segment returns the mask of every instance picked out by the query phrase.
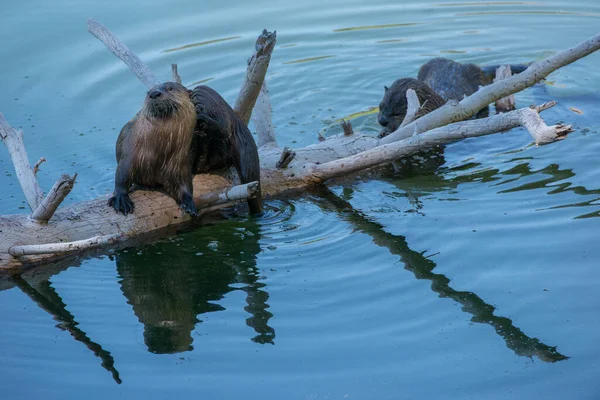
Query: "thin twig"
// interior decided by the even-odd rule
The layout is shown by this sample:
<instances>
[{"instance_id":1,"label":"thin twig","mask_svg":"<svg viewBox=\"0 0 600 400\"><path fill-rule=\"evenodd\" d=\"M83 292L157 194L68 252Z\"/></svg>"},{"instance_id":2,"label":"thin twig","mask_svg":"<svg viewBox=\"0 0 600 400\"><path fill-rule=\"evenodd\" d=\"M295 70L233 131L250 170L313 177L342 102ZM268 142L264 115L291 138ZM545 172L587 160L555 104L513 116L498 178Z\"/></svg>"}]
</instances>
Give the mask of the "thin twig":
<instances>
[{"instance_id":1,"label":"thin twig","mask_svg":"<svg viewBox=\"0 0 600 400\"><path fill-rule=\"evenodd\" d=\"M172 65L171 63L172 75L172 80L177 83L181 84L182 82L180 75L178 73L178 68L177 64L173 63Z\"/></svg>"},{"instance_id":2,"label":"thin twig","mask_svg":"<svg viewBox=\"0 0 600 400\"><path fill-rule=\"evenodd\" d=\"M48 161L43 157L41 157L36 163L34 166L33 170L33 174L36 175L39 170L39 168L42 163Z\"/></svg>"},{"instance_id":3,"label":"thin twig","mask_svg":"<svg viewBox=\"0 0 600 400\"><path fill-rule=\"evenodd\" d=\"M72 177L64 173L59 180L54 185L48 194L35 210L32 214L31 218L36 221L43 223L46 223L54 214L56 210L61 203L71 191L74 185L77 174Z\"/></svg>"},{"instance_id":4,"label":"thin twig","mask_svg":"<svg viewBox=\"0 0 600 400\"><path fill-rule=\"evenodd\" d=\"M287 147L285 147L282 152L280 158L276 164L276 168L281 169L287 168L291 162L295 158L296 154L291 148Z\"/></svg>"}]
</instances>

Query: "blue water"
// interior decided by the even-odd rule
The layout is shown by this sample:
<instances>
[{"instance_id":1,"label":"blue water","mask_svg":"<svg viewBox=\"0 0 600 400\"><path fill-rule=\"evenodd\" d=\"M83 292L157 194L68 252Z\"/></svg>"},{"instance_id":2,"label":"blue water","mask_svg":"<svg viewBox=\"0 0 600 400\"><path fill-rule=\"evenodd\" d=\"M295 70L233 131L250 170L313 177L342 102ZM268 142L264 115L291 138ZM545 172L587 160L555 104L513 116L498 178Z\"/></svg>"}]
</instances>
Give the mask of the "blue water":
<instances>
[{"instance_id":1,"label":"blue water","mask_svg":"<svg viewBox=\"0 0 600 400\"><path fill-rule=\"evenodd\" d=\"M543 115L548 123L572 123L577 130L562 142L537 148L523 129L448 145L440 165L414 166L395 172L389 168L372 180L346 181L298 198L268 200L268 214L257 220L235 211L211 218L206 227L134 248L0 280L0 397L8 399L200 398L221 399L600 399L600 262L600 206L599 127L600 55L592 55L552 74L547 81L515 96L519 107L554 99L560 104ZM13 126L23 128L30 160L47 159L37 177L47 190L61 173L78 173L78 181L67 202L85 201L113 191L115 141L121 126L139 109L146 89L128 69L85 30L87 16L104 23L139 55L162 80L170 77L170 63L177 63L185 85L204 81L234 103L256 38L263 28L277 30L278 40L267 77L272 98L274 120L280 145L302 146L317 142L317 133L338 134L337 119L368 110L379 103L385 86L400 77L415 76L420 65L436 55L483 65L538 60L599 33L600 5L593 1L496 2L318 1L293 2L171 1L4 1L0 8L0 110ZM0 206L3 214L27 212L7 151L0 148ZM355 130L376 134L379 130L374 113L353 118Z\"/></svg>"}]
</instances>

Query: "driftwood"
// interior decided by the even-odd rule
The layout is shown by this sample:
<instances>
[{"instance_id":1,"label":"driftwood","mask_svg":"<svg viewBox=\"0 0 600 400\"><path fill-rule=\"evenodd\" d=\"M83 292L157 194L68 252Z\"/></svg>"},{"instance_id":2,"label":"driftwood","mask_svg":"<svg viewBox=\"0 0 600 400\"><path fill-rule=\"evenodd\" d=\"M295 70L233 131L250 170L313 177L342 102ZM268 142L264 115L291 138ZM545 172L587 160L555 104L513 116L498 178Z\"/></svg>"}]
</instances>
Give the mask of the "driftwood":
<instances>
[{"instance_id":1,"label":"driftwood","mask_svg":"<svg viewBox=\"0 0 600 400\"><path fill-rule=\"evenodd\" d=\"M236 112L247 122L251 115L257 131L261 170L261 185L263 196L271 197L320 184L329 179L353 173L389 162L432 146L503 131L524 125L538 145L550 143L564 137L571 127L560 125L546 126L538 112L552 105L522 109L478 120L465 120L484 106L534 84L555 70L595 51L600 47L600 36L594 37L570 49L533 64L523 73L487 86L458 103L451 103L402 127L383 139L358 134L340 135L306 147L297 149L281 149L277 144L271 118L270 100L264 79L276 39L275 34L264 31L257 40L256 51L249 61L246 78L235 105ZM36 220L26 215L0 215L0 268L12 269L31 264L40 264L80 252L88 252L107 243L119 246L127 246L140 236L170 228L191 221L191 217L181 212L173 200L159 192L138 190L131 195L137 206L135 213L125 216L116 213L106 205L107 196L57 209L58 200L50 201L52 210L41 213L43 220ZM236 187L231 181L229 172L225 171L222 175L206 174L196 176L194 180L194 199L201 214L232 205L238 201L253 196L254 185ZM0 118L0 134L11 152L19 180L32 210L36 210L43 198L23 146L14 146L22 135ZM125 62L148 88L159 82L149 68L107 29L96 21L88 20L88 30ZM175 68L171 67L175 79L179 79Z\"/></svg>"},{"instance_id":2,"label":"driftwood","mask_svg":"<svg viewBox=\"0 0 600 400\"><path fill-rule=\"evenodd\" d=\"M496 100L495 104L495 108L497 113L511 111L516 108L514 94L509 95L509 96ZM496 76L494 82L510 78L512 75L512 73L510 65L500 65L496 70Z\"/></svg>"}]
</instances>

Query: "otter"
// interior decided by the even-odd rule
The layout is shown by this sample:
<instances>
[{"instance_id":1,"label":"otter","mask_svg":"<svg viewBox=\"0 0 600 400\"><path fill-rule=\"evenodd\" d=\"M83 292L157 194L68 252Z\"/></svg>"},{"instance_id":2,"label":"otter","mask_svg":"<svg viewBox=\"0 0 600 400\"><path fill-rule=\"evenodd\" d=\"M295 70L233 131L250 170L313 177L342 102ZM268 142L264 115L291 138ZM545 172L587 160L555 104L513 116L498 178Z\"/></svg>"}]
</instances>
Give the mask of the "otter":
<instances>
[{"instance_id":1,"label":"otter","mask_svg":"<svg viewBox=\"0 0 600 400\"><path fill-rule=\"evenodd\" d=\"M406 92L410 89L414 90L421 106L415 117L418 118L444 105L447 102L426 84L416 79L410 78L403 78L394 81L390 88L384 86L385 91L383 99L379 106L378 122L383 128L380 137L386 136L388 134L395 131L402 123L407 113L407 103Z\"/></svg>"},{"instance_id":2,"label":"otter","mask_svg":"<svg viewBox=\"0 0 600 400\"><path fill-rule=\"evenodd\" d=\"M162 189L179 204L184 211L193 216L198 214L193 199L193 175L234 165L243 183L260 181L260 169L257 149L251 134L247 127L235 112L217 92L205 86L199 86L192 90L172 81L155 86L148 92L143 108L122 129L117 142L117 166L114 195L110 198L108 204L125 215L134 211L134 205L128 194L132 185L153 189ZM262 212L262 202L259 194L257 198L248 200L250 212L256 214Z\"/></svg>"},{"instance_id":3,"label":"otter","mask_svg":"<svg viewBox=\"0 0 600 400\"><path fill-rule=\"evenodd\" d=\"M435 58L422 65L418 73L417 79L404 78L395 81L389 90L386 86L384 96L379 108L378 121L383 127L379 137L385 136L398 128L404 119L407 109L406 91L411 88L415 91L422 107L416 116L418 118L440 107L450 100L461 101L464 97L469 96L476 92L479 88L492 82L497 66L480 67L471 63L464 64L444 58ZM512 73L519 73L524 71L528 65L523 64L511 65ZM476 117L484 117L488 115L488 108L487 106L477 113Z\"/></svg>"},{"instance_id":4,"label":"otter","mask_svg":"<svg viewBox=\"0 0 600 400\"><path fill-rule=\"evenodd\" d=\"M446 101L452 100L459 101L466 97L476 92L485 83L484 74L481 68L475 64L469 63L464 64L444 58L434 58L420 67L418 74L417 79L430 87L435 92Z\"/></svg>"},{"instance_id":5,"label":"otter","mask_svg":"<svg viewBox=\"0 0 600 400\"><path fill-rule=\"evenodd\" d=\"M214 90L207 86L200 85L191 91L191 98L195 106L197 117L197 123L192 148L192 172L197 173L203 173L214 169L233 166L236 170L242 183L256 181L260 183L260 171L258 151L252 135L247 126L223 98ZM247 200L251 214L258 214L262 212L262 200L259 193L256 198Z\"/></svg>"},{"instance_id":6,"label":"otter","mask_svg":"<svg viewBox=\"0 0 600 400\"><path fill-rule=\"evenodd\" d=\"M176 201L178 205L193 217L197 211L193 199L192 155L190 151L197 121L196 111L187 88L175 82L168 82L158 85L149 90L142 108L121 130L116 144L117 169L115 175L115 191L107 203L117 211L126 215L134 211L134 204L128 195L132 185L163 190Z\"/></svg>"}]
</instances>

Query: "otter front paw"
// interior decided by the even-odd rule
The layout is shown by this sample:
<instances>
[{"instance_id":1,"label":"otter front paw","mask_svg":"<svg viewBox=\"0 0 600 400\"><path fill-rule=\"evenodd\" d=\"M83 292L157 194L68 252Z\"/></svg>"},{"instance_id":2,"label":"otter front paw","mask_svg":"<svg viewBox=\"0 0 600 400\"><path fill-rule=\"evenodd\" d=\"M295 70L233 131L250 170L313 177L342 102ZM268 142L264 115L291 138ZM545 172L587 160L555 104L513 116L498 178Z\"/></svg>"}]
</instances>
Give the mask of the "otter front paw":
<instances>
[{"instance_id":1,"label":"otter front paw","mask_svg":"<svg viewBox=\"0 0 600 400\"><path fill-rule=\"evenodd\" d=\"M198 215L196 206L191 195L187 194L183 195L182 199L179 205L184 211L190 215L190 216L195 217Z\"/></svg>"},{"instance_id":2,"label":"otter front paw","mask_svg":"<svg viewBox=\"0 0 600 400\"><path fill-rule=\"evenodd\" d=\"M128 195L129 194L114 194L108 201L108 205L114 208L116 212L126 215L130 213L133 213L134 209L134 204Z\"/></svg>"}]
</instances>

